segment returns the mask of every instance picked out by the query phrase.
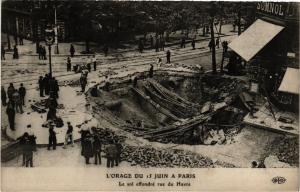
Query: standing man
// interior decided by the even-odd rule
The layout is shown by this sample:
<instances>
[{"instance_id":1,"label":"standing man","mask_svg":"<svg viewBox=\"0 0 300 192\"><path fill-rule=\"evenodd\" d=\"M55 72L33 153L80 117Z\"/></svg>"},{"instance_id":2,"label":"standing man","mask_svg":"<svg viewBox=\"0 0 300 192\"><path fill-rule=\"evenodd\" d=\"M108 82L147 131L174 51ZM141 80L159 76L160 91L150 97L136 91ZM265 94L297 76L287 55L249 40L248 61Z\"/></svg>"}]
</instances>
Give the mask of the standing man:
<instances>
[{"instance_id":1,"label":"standing man","mask_svg":"<svg viewBox=\"0 0 300 192\"><path fill-rule=\"evenodd\" d=\"M18 49L16 45L14 45L13 52L13 59L19 59Z\"/></svg>"},{"instance_id":2,"label":"standing man","mask_svg":"<svg viewBox=\"0 0 300 192\"><path fill-rule=\"evenodd\" d=\"M83 139L82 142L82 150L81 155L85 157L85 162L86 164L90 164L89 160L92 156L93 158L93 140L89 131Z\"/></svg>"},{"instance_id":3,"label":"standing man","mask_svg":"<svg viewBox=\"0 0 300 192\"><path fill-rule=\"evenodd\" d=\"M219 40L220 42L219 37L217 37L216 42L216 47L219 48Z\"/></svg>"},{"instance_id":4,"label":"standing man","mask_svg":"<svg viewBox=\"0 0 300 192\"><path fill-rule=\"evenodd\" d=\"M47 59L46 54L46 49L44 45L42 48L42 56L43 60L46 60Z\"/></svg>"},{"instance_id":5,"label":"standing man","mask_svg":"<svg viewBox=\"0 0 300 192\"><path fill-rule=\"evenodd\" d=\"M7 104L7 107L6 112L8 116L8 119L10 127L11 130L15 130L15 113L14 104L12 100L9 100Z\"/></svg>"},{"instance_id":6,"label":"standing man","mask_svg":"<svg viewBox=\"0 0 300 192\"><path fill-rule=\"evenodd\" d=\"M23 87L23 83L21 83L20 86L19 91L21 102L21 103L24 107L25 103L25 100L26 90L24 86Z\"/></svg>"},{"instance_id":7,"label":"standing man","mask_svg":"<svg viewBox=\"0 0 300 192\"><path fill-rule=\"evenodd\" d=\"M69 56L67 59L67 71L71 71L71 60Z\"/></svg>"},{"instance_id":8,"label":"standing man","mask_svg":"<svg viewBox=\"0 0 300 192\"><path fill-rule=\"evenodd\" d=\"M212 43L213 44L211 40L210 40L208 45L210 50L211 52L212 50L212 45L213 47Z\"/></svg>"},{"instance_id":9,"label":"standing man","mask_svg":"<svg viewBox=\"0 0 300 192\"><path fill-rule=\"evenodd\" d=\"M115 163L116 161L116 166L118 166L121 161L121 155L123 147L122 146L119 140L116 140L115 143L116 148L117 152L116 157Z\"/></svg>"},{"instance_id":10,"label":"standing man","mask_svg":"<svg viewBox=\"0 0 300 192\"><path fill-rule=\"evenodd\" d=\"M71 57L73 57L75 52L75 49L72 43L70 46L70 51Z\"/></svg>"},{"instance_id":11,"label":"standing man","mask_svg":"<svg viewBox=\"0 0 300 192\"><path fill-rule=\"evenodd\" d=\"M81 89L82 89L81 92L85 92L85 88L87 84L87 77L85 75L81 75L80 79Z\"/></svg>"},{"instance_id":12,"label":"standing man","mask_svg":"<svg viewBox=\"0 0 300 192\"><path fill-rule=\"evenodd\" d=\"M150 35L150 47L152 50L153 46L153 37L154 36Z\"/></svg>"},{"instance_id":13,"label":"standing man","mask_svg":"<svg viewBox=\"0 0 300 192\"><path fill-rule=\"evenodd\" d=\"M91 61L92 61L94 70L95 72L96 70L97 65L95 55L93 55L93 57Z\"/></svg>"},{"instance_id":14,"label":"standing man","mask_svg":"<svg viewBox=\"0 0 300 192\"><path fill-rule=\"evenodd\" d=\"M40 76L39 80L38 84L39 83L40 97L44 97L44 87L45 89L44 84L43 76Z\"/></svg>"},{"instance_id":15,"label":"standing man","mask_svg":"<svg viewBox=\"0 0 300 192\"><path fill-rule=\"evenodd\" d=\"M162 37L160 41L161 45L161 50L164 51L165 43L164 37Z\"/></svg>"},{"instance_id":16,"label":"standing man","mask_svg":"<svg viewBox=\"0 0 300 192\"><path fill-rule=\"evenodd\" d=\"M6 96L6 92L3 85L2 87L1 85L1 98L2 106L6 106L6 102L7 98Z\"/></svg>"},{"instance_id":17,"label":"standing man","mask_svg":"<svg viewBox=\"0 0 300 192\"><path fill-rule=\"evenodd\" d=\"M68 128L65 136L65 140L63 148L66 149L66 147L68 143L69 139L70 139L72 147L74 146L73 133L73 127L70 122L67 122L68 126Z\"/></svg>"},{"instance_id":18,"label":"standing man","mask_svg":"<svg viewBox=\"0 0 300 192\"><path fill-rule=\"evenodd\" d=\"M12 98L13 93L15 92L15 87L14 89L13 83L10 83L10 84L7 90L7 95L9 100L13 99Z\"/></svg>"},{"instance_id":19,"label":"standing man","mask_svg":"<svg viewBox=\"0 0 300 192\"><path fill-rule=\"evenodd\" d=\"M191 46L192 44L192 49L195 50L195 39L193 37L192 41Z\"/></svg>"},{"instance_id":20,"label":"standing man","mask_svg":"<svg viewBox=\"0 0 300 192\"><path fill-rule=\"evenodd\" d=\"M97 165L99 161L99 165L101 165L101 144L102 146L101 141L99 135L96 135L98 134L94 132L93 148L94 155L95 161L94 163ZM92 130L94 131L95 129L93 126Z\"/></svg>"},{"instance_id":21,"label":"standing man","mask_svg":"<svg viewBox=\"0 0 300 192\"><path fill-rule=\"evenodd\" d=\"M181 48L185 48L185 37L183 35L181 42Z\"/></svg>"},{"instance_id":22,"label":"standing man","mask_svg":"<svg viewBox=\"0 0 300 192\"><path fill-rule=\"evenodd\" d=\"M32 143L28 133L26 131L20 139L20 143L22 148L23 160L22 166L26 166L27 168L30 164L30 167L33 167L33 155L34 147Z\"/></svg>"},{"instance_id":23,"label":"standing man","mask_svg":"<svg viewBox=\"0 0 300 192\"><path fill-rule=\"evenodd\" d=\"M55 150L56 150L57 141L56 136L56 132L54 130L54 126L51 122L49 130L49 142L47 150L48 149L49 151L52 146L54 151Z\"/></svg>"},{"instance_id":24,"label":"standing man","mask_svg":"<svg viewBox=\"0 0 300 192\"><path fill-rule=\"evenodd\" d=\"M168 50L166 55L167 59L167 63L170 63L170 59L171 55L170 50Z\"/></svg>"},{"instance_id":25,"label":"standing man","mask_svg":"<svg viewBox=\"0 0 300 192\"><path fill-rule=\"evenodd\" d=\"M4 60L5 60L5 49L2 43L1 48L1 59Z\"/></svg>"},{"instance_id":26,"label":"standing man","mask_svg":"<svg viewBox=\"0 0 300 192\"><path fill-rule=\"evenodd\" d=\"M42 60L43 58L43 49L42 45L38 45L40 46L38 48L39 60Z\"/></svg>"},{"instance_id":27,"label":"standing man","mask_svg":"<svg viewBox=\"0 0 300 192\"><path fill-rule=\"evenodd\" d=\"M149 77L152 78L153 76L153 64L151 62L149 72Z\"/></svg>"},{"instance_id":28,"label":"standing man","mask_svg":"<svg viewBox=\"0 0 300 192\"><path fill-rule=\"evenodd\" d=\"M110 143L107 147L106 150L107 164L107 168L111 168L114 167L114 164L116 160L117 153L117 149L115 145L114 143L113 145L113 141L110 141Z\"/></svg>"},{"instance_id":29,"label":"standing man","mask_svg":"<svg viewBox=\"0 0 300 192\"><path fill-rule=\"evenodd\" d=\"M19 91L17 90L16 89L12 96L12 101L13 101L15 106L16 112L20 112L21 114L23 113L22 104L22 103Z\"/></svg>"},{"instance_id":30,"label":"standing man","mask_svg":"<svg viewBox=\"0 0 300 192\"><path fill-rule=\"evenodd\" d=\"M43 79L43 84L45 92L45 95L49 95L50 90L49 83L49 75L47 74L45 74L45 77Z\"/></svg>"}]
</instances>

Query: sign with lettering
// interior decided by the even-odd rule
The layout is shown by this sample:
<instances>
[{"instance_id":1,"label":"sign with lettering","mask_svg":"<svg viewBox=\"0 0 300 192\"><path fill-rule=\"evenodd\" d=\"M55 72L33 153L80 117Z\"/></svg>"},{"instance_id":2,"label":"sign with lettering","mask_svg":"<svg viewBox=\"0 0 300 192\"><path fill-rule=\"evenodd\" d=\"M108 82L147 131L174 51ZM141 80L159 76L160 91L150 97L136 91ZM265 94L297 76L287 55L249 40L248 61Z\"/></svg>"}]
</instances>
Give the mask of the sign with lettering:
<instances>
[{"instance_id":1,"label":"sign with lettering","mask_svg":"<svg viewBox=\"0 0 300 192\"><path fill-rule=\"evenodd\" d=\"M283 18L285 15L286 11L287 3L277 2L259 2L256 9L260 12L266 14Z\"/></svg>"}]
</instances>

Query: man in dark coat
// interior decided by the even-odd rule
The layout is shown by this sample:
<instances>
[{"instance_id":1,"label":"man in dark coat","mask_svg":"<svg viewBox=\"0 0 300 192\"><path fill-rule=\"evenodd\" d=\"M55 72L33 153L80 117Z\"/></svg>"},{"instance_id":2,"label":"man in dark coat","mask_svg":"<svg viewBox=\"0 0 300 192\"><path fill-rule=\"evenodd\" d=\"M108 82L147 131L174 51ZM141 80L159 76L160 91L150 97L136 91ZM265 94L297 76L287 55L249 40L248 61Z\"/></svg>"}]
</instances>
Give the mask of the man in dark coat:
<instances>
[{"instance_id":1,"label":"man in dark coat","mask_svg":"<svg viewBox=\"0 0 300 192\"><path fill-rule=\"evenodd\" d=\"M167 59L167 63L170 63L170 60L171 54L169 49L166 54Z\"/></svg>"},{"instance_id":2,"label":"man in dark coat","mask_svg":"<svg viewBox=\"0 0 300 192\"><path fill-rule=\"evenodd\" d=\"M43 82L45 93L45 95L49 95L50 90L49 81L50 79L48 74L45 74L45 77L43 78Z\"/></svg>"},{"instance_id":3,"label":"man in dark coat","mask_svg":"<svg viewBox=\"0 0 300 192\"><path fill-rule=\"evenodd\" d=\"M150 47L152 50L153 46L153 37L154 36L150 35Z\"/></svg>"},{"instance_id":4,"label":"man in dark coat","mask_svg":"<svg viewBox=\"0 0 300 192\"><path fill-rule=\"evenodd\" d=\"M23 112L22 103L20 95L18 90L15 90L15 91L12 96L12 101L13 101L15 106L16 112L20 112L22 114Z\"/></svg>"},{"instance_id":5,"label":"man in dark coat","mask_svg":"<svg viewBox=\"0 0 300 192\"><path fill-rule=\"evenodd\" d=\"M15 45L13 49L13 59L19 59L18 49L16 45Z\"/></svg>"},{"instance_id":6,"label":"man in dark coat","mask_svg":"<svg viewBox=\"0 0 300 192\"><path fill-rule=\"evenodd\" d=\"M46 49L44 45L42 48L42 54L43 60L46 60L47 59L46 54Z\"/></svg>"},{"instance_id":7,"label":"man in dark coat","mask_svg":"<svg viewBox=\"0 0 300 192\"><path fill-rule=\"evenodd\" d=\"M43 49L42 45L38 45L40 46L38 48L39 60L42 60L43 58Z\"/></svg>"},{"instance_id":8,"label":"man in dark coat","mask_svg":"<svg viewBox=\"0 0 300 192\"><path fill-rule=\"evenodd\" d=\"M7 104L7 107L6 112L8 116L8 119L10 127L11 130L15 130L15 113L14 104L10 99Z\"/></svg>"},{"instance_id":9,"label":"man in dark coat","mask_svg":"<svg viewBox=\"0 0 300 192\"><path fill-rule=\"evenodd\" d=\"M117 141L116 139L115 144L117 151L116 158L115 161L117 167L121 161L121 157L122 149L123 149L122 145L118 139Z\"/></svg>"},{"instance_id":10,"label":"man in dark coat","mask_svg":"<svg viewBox=\"0 0 300 192\"><path fill-rule=\"evenodd\" d=\"M90 164L89 160L92 156L93 158L93 140L90 133L89 134L88 132L82 140L82 148L81 155L85 157L85 160L86 164Z\"/></svg>"},{"instance_id":11,"label":"man in dark coat","mask_svg":"<svg viewBox=\"0 0 300 192\"><path fill-rule=\"evenodd\" d=\"M40 76L39 79L38 83L39 85L40 97L44 97L44 87L45 89L44 85L44 81L42 76Z\"/></svg>"},{"instance_id":12,"label":"man in dark coat","mask_svg":"<svg viewBox=\"0 0 300 192\"><path fill-rule=\"evenodd\" d=\"M71 60L69 56L67 59L67 71L71 71Z\"/></svg>"},{"instance_id":13,"label":"man in dark coat","mask_svg":"<svg viewBox=\"0 0 300 192\"><path fill-rule=\"evenodd\" d=\"M95 164L97 165L99 161L99 165L101 165L101 141L99 135L95 134L94 136L93 147L94 156L95 160Z\"/></svg>"},{"instance_id":14,"label":"man in dark coat","mask_svg":"<svg viewBox=\"0 0 300 192\"><path fill-rule=\"evenodd\" d=\"M216 47L219 48L219 45L220 41L219 36L216 40Z\"/></svg>"},{"instance_id":15,"label":"man in dark coat","mask_svg":"<svg viewBox=\"0 0 300 192\"><path fill-rule=\"evenodd\" d=\"M193 50L195 50L195 39L193 37L192 41L191 45L192 45Z\"/></svg>"},{"instance_id":16,"label":"man in dark coat","mask_svg":"<svg viewBox=\"0 0 300 192\"><path fill-rule=\"evenodd\" d=\"M21 103L24 107L25 103L25 100L26 90L24 86L23 87L23 83L21 83L20 86L19 91L21 102Z\"/></svg>"},{"instance_id":17,"label":"man in dark coat","mask_svg":"<svg viewBox=\"0 0 300 192\"><path fill-rule=\"evenodd\" d=\"M12 98L13 93L15 92L15 87L14 89L13 83L10 83L9 87L7 89L7 95L9 100L13 99Z\"/></svg>"},{"instance_id":18,"label":"man in dark coat","mask_svg":"<svg viewBox=\"0 0 300 192\"><path fill-rule=\"evenodd\" d=\"M181 48L185 48L185 37L182 37L181 44Z\"/></svg>"},{"instance_id":19,"label":"man in dark coat","mask_svg":"<svg viewBox=\"0 0 300 192\"><path fill-rule=\"evenodd\" d=\"M46 107L50 109L49 110L47 114L47 120L52 120L56 119L56 111L58 104L56 98L53 97L49 97L46 104Z\"/></svg>"},{"instance_id":20,"label":"man in dark coat","mask_svg":"<svg viewBox=\"0 0 300 192\"><path fill-rule=\"evenodd\" d=\"M153 76L153 66L154 65L150 64L149 75L150 78L154 77Z\"/></svg>"},{"instance_id":21,"label":"man in dark coat","mask_svg":"<svg viewBox=\"0 0 300 192\"><path fill-rule=\"evenodd\" d=\"M25 166L25 164L27 168L30 164L30 167L33 167L33 155L34 147L35 147L33 143L31 138L30 138L28 133L26 131L21 138L20 136L20 144L22 148L23 161L22 166Z\"/></svg>"},{"instance_id":22,"label":"man in dark coat","mask_svg":"<svg viewBox=\"0 0 300 192\"><path fill-rule=\"evenodd\" d=\"M80 78L81 90L82 88L81 92L85 92L85 88L87 83L87 78L86 77L82 75Z\"/></svg>"},{"instance_id":23,"label":"man in dark coat","mask_svg":"<svg viewBox=\"0 0 300 192\"><path fill-rule=\"evenodd\" d=\"M70 51L71 57L73 57L75 52L75 49L72 43L70 46Z\"/></svg>"},{"instance_id":24,"label":"man in dark coat","mask_svg":"<svg viewBox=\"0 0 300 192\"><path fill-rule=\"evenodd\" d=\"M208 46L210 50L211 51L212 51L213 43L210 39Z\"/></svg>"},{"instance_id":25,"label":"man in dark coat","mask_svg":"<svg viewBox=\"0 0 300 192\"><path fill-rule=\"evenodd\" d=\"M115 143L114 145L112 141L109 143L112 143L108 145L106 149L107 165L108 168L113 167L114 167L114 163L116 159L117 155L117 149Z\"/></svg>"},{"instance_id":26,"label":"man in dark coat","mask_svg":"<svg viewBox=\"0 0 300 192\"><path fill-rule=\"evenodd\" d=\"M2 87L1 85L1 98L2 106L6 106L6 102L7 98L6 96L6 92L3 85Z\"/></svg>"},{"instance_id":27,"label":"man in dark coat","mask_svg":"<svg viewBox=\"0 0 300 192\"><path fill-rule=\"evenodd\" d=\"M49 133L49 141L47 150L48 149L49 151L52 146L54 151L55 150L56 150L57 141L56 136L56 131L55 133L53 124L50 124Z\"/></svg>"}]
</instances>

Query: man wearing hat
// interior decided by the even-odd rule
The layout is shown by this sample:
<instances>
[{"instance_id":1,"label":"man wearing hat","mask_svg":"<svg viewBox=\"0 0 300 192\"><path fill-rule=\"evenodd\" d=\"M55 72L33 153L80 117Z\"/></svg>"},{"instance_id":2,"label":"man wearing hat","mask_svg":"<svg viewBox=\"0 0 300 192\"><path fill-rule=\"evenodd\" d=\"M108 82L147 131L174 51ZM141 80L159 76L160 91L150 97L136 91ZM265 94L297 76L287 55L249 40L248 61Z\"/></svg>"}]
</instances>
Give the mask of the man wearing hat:
<instances>
[{"instance_id":1,"label":"man wearing hat","mask_svg":"<svg viewBox=\"0 0 300 192\"><path fill-rule=\"evenodd\" d=\"M57 149L56 148L57 141L56 136L56 132L54 130L54 126L51 122L49 130L49 139L48 150L50 150L50 147L53 146L53 150Z\"/></svg>"},{"instance_id":2,"label":"man wearing hat","mask_svg":"<svg viewBox=\"0 0 300 192\"><path fill-rule=\"evenodd\" d=\"M63 148L65 149L67 144L68 144L68 140L70 139L71 141L72 147L74 146L73 133L73 127L70 122L67 122L68 126L68 128L65 136L65 140Z\"/></svg>"},{"instance_id":3,"label":"man wearing hat","mask_svg":"<svg viewBox=\"0 0 300 192\"><path fill-rule=\"evenodd\" d=\"M82 148L81 155L85 157L85 162L86 164L90 164L89 160L92 156L93 158L93 138L92 138L90 133L88 132L83 139L81 143L82 144Z\"/></svg>"},{"instance_id":4,"label":"man wearing hat","mask_svg":"<svg viewBox=\"0 0 300 192\"><path fill-rule=\"evenodd\" d=\"M22 148L23 159L23 163L22 166L26 166L27 168L30 164L30 167L33 167L33 155L34 147L30 137L28 133L26 132L18 139L20 139L20 143Z\"/></svg>"}]
</instances>

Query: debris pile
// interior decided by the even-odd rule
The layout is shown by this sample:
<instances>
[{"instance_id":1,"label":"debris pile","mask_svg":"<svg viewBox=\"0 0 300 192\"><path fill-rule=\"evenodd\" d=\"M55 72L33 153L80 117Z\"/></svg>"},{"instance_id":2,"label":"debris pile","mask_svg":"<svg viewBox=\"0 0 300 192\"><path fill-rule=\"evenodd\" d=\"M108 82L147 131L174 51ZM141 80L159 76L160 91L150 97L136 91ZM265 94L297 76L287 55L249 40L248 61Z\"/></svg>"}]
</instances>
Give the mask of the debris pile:
<instances>
[{"instance_id":1,"label":"debris pile","mask_svg":"<svg viewBox=\"0 0 300 192\"><path fill-rule=\"evenodd\" d=\"M273 141L270 146L271 146L271 149L269 150L273 151L273 154L277 156L279 160L279 161L287 163L293 166L298 166L299 164L299 152L298 148L299 144L298 137L291 137L293 138L287 137L279 137Z\"/></svg>"},{"instance_id":2,"label":"debris pile","mask_svg":"<svg viewBox=\"0 0 300 192\"><path fill-rule=\"evenodd\" d=\"M189 151L185 151L176 149L157 149L150 147L125 146L122 154L121 155L122 160L130 162L132 166L139 165L143 167L166 167L199 168L203 168L219 166L224 167L234 167L233 165L225 163L219 161L214 164L212 160L208 158L202 156L198 154L193 153Z\"/></svg>"}]
</instances>

